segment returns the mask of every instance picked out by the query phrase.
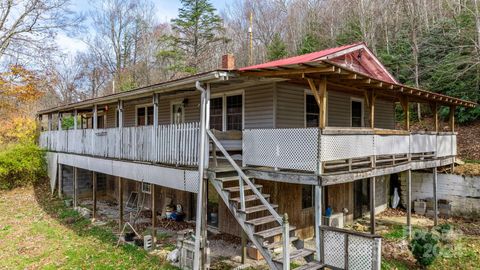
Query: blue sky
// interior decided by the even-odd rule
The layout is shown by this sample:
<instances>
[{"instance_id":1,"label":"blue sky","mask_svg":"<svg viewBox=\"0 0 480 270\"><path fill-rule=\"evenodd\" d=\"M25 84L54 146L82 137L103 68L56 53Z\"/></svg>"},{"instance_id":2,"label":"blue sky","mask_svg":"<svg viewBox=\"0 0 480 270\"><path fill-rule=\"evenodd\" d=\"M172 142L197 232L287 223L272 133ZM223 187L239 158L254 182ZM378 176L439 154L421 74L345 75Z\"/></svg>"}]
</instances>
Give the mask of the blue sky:
<instances>
[{"instance_id":1,"label":"blue sky","mask_svg":"<svg viewBox=\"0 0 480 270\"><path fill-rule=\"evenodd\" d=\"M178 15L178 10L181 6L180 0L152 0L156 7L156 11L157 17L158 22L167 22L174 18ZM70 54L75 54L75 52L85 50L87 46L79 39L67 36L65 33L60 33L57 38L57 43L61 49ZM71 7L72 11L77 12L82 12L84 13L90 10L89 0L74 0ZM220 13L226 6L229 0L210 0L210 1Z\"/></svg>"}]
</instances>

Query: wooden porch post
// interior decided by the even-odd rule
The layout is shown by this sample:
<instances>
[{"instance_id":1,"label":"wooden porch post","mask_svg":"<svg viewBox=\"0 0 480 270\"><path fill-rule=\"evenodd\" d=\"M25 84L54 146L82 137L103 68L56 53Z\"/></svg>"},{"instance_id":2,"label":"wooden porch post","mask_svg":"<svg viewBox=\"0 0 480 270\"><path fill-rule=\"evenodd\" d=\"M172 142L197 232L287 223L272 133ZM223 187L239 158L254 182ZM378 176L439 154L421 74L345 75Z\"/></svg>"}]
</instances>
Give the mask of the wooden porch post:
<instances>
[{"instance_id":1,"label":"wooden porch post","mask_svg":"<svg viewBox=\"0 0 480 270\"><path fill-rule=\"evenodd\" d=\"M372 90L370 91L366 91L365 94L365 98L367 105L369 108L369 114L370 128L374 129L375 127L375 109L376 93Z\"/></svg>"},{"instance_id":2,"label":"wooden porch post","mask_svg":"<svg viewBox=\"0 0 480 270\"><path fill-rule=\"evenodd\" d=\"M75 209L78 205L78 171L77 167L74 167L73 170L73 186L74 192L73 190L74 196L74 207Z\"/></svg>"},{"instance_id":3,"label":"wooden porch post","mask_svg":"<svg viewBox=\"0 0 480 270\"><path fill-rule=\"evenodd\" d=\"M407 173L407 200L406 204L407 210L407 231L409 239L411 239L412 234L411 215L411 174L411 170L408 170Z\"/></svg>"},{"instance_id":4,"label":"wooden porch post","mask_svg":"<svg viewBox=\"0 0 480 270\"><path fill-rule=\"evenodd\" d=\"M59 198L63 199L63 174L62 172L63 168L62 164L58 164L58 194Z\"/></svg>"},{"instance_id":5,"label":"wooden porch post","mask_svg":"<svg viewBox=\"0 0 480 270\"><path fill-rule=\"evenodd\" d=\"M322 129L326 127L327 97L327 78L326 76L322 76L320 80L318 90L313 79L309 78L307 80L309 84L311 90L316 100L319 107L319 128L321 128Z\"/></svg>"},{"instance_id":6,"label":"wooden porch post","mask_svg":"<svg viewBox=\"0 0 480 270\"><path fill-rule=\"evenodd\" d=\"M403 96L400 97L400 102L404 112L405 117L404 122L405 120L405 130L409 131L410 129L410 114L408 98L409 97Z\"/></svg>"},{"instance_id":7,"label":"wooden porch post","mask_svg":"<svg viewBox=\"0 0 480 270\"><path fill-rule=\"evenodd\" d=\"M159 104L159 94L155 93L153 95L153 134L152 132L153 140L153 144L155 156L154 154L154 157L156 161L158 157L158 144L159 144L158 140L158 136L159 114L158 108Z\"/></svg>"},{"instance_id":8,"label":"wooden porch post","mask_svg":"<svg viewBox=\"0 0 480 270\"><path fill-rule=\"evenodd\" d=\"M449 127L451 132L455 132L455 116L454 118L455 110L455 106L451 105L453 106L450 106L449 119Z\"/></svg>"},{"instance_id":9,"label":"wooden porch post","mask_svg":"<svg viewBox=\"0 0 480 270\"><path fill-rule=\"evenodd\" d=\"M117 105L118 115L118 126L119 128L123 128L123 100L119 100Z\"/></svg>"},{"instance_id":10,"label":"wooden porch post","mask_svg":"<svg viewBox=\"0 0 480 270\"><path fill-rule=\"evenodd\" d=\"M438 108L438 104L435 102L431 104L431 108L434 118L434 124L435 132L439 132L440 128L439 125Z\"/></svg>"},{"instance_id":11,"label":"wooden porch post","mask_svg":"<svg viewBox=\"0 0 480 270\"><path fill-rule=\"evenodd\" d=\"M49 132L50 131L52 130L52 114L50 113L46 116L48 116L47 120L48 122L47 127Z\"/></svg>"},{"instance_id":12,"label":"wooden porch post","mask_svg":"<svg viewBox=\"0 0 480 270\"><path fill-rule=\"evenodd\" d=\"M117 177L118 191L118 195L119 213L119 230L121 231L123 228L123 214L124 210L123 199L123 182L121 177Z\"/></svg>"},{"instance_id":13,"label":"wooden porch post","mask_svg":"<svg viewBox=\"0 0 480 270\"><path fill-rule=\"evenodd\" d=\"M437 226L438 224L438 205L437 190L438 186L437 185L437 167L434 167L433 170L433 197L434 203L433 201L434 219L434 225Z\"/></svg>"},{"instance_id":14,"label":"wooden porch post","mask_svg":"<svg viewBox=\"0 0 480 270\"><path fill-rule=\"evenodd\" d=\"M376 202L375 198L376 186L375 187L376 181L376 177L372 177L370 183L370 232L371 234L375 234L375 210L375 206Z\"/></svg>"},{"instance_id":15,"label":"wooden porch post","mask_svg":"<svg viewBox=\"0 0 480 270\"><path fill-rule=\"evenodd\" d=\"M60 132L62 129L62 113L60 112L58 112L57 117L58 115L57 120L58 125L57 128Z\"/></svg>"},{"instance_id":16,"label":"wooden porch post","mask_svg":"<svg viewBox=\"0 0 480 270\"><path fill-rule=\"evenodd\" d=\"M92 215L94 221L97 217L97 173L94 171L92 171L92 175L93 193L93 213Z\"/></svg>"},{"instance_id":17,"label":"wooden porch post","mask_svg":"<svg viewBox=\"0 0 480 270\"><path fill-rule=\"evenodd\" d=\"M322 198L323 200L322 191L323 188L320 183L315 186L315 199L314 203L315 213L315 232L316 254L316 259L321 262L322 256L321 257L322 245L322 241L321 237L320 226L322 226Z\"/></svg>"},{"instance_id":18,"label":"wooden porch post","mask_svg":"<svg viewBox=\"0 0 480 270\"><path fill-rule=\"evenodd\" d=\"M157 213L156 194L156 185L152 184L151 185L151 200L152 220L152 234L153 244L153 248L155 248L156 244L156 239L157 233L156 229L157 225Z\"/></svg>"},{"instance_id":19,"label":"wooden porch post","mask_svg":"<svg viewBox=\"0 0 480 270\"><path fill-rule=\"evenodd\" d=\"M97 104L94 104L93 108L93 112L92 127L93 129L97 129L98 127L98 108Z\"/></svg>"},{"instance_id":20,"label":"wooden porch post","mask_svg":"<svg viewBox=\"0 0 480 270\"><path fill-rule=\"evenodd\" d=\"M77 121L78 115L78 110L76 109L75 108L73 116L74 120L73 118L74 124L74 129L76 130L78 127Z\"/></svg>"}]
</instances>

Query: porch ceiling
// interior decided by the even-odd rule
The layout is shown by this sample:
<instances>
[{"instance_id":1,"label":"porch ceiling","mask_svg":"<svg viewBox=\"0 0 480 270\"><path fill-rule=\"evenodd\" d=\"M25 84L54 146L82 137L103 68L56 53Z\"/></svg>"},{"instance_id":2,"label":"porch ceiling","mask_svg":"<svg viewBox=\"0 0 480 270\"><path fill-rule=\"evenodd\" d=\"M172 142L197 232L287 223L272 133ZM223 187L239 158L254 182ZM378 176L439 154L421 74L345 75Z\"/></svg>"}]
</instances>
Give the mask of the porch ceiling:
<instances>
[{"instance_id":1,"label":"porch ceiling","mask_svg":"<svg viewBox=\"0 0 480 270\"><path fill-rule=\"evenodd\" d=\"M375 91L378 95L389 96L395 98L402 96L408 96L409 101L430 103L434 102L445 105L452 106L462 106L472 108L476 107L477 103L452 97L445 95L404 85L380 80L369 75L347 68L335 63L325 60L294 64L244 70L245 71L238 71L241 76L256 77L268 77L285 78L295 83L307 84L306 79L320 79L321 76L326 76L328 84L343 87L347 90L352 91Z\"/></svg>"}]
</instances>

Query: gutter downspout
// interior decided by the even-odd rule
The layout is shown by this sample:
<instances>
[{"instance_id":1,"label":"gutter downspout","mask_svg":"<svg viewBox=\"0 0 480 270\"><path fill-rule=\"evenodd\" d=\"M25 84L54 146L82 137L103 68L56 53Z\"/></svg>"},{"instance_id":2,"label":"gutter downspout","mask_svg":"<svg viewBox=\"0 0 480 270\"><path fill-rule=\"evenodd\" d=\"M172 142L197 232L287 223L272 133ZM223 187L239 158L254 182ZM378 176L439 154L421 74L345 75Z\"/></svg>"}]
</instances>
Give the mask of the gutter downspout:
<instances>
[{"instance_id":1,"label":"gutter downspout","mask_svg":"<svg viewBox=\"0 0 480 270\"><path fill-rule=\"evenodd\" d=\"M205 160L207 132L206 131L206 115L207 103L206 99L208 90L209 93L209 85L206 89L202 87L200 81L196 81L195 86L201 93L201 101L200 124L200 142L198 172L199 170L199 178L197 198L196 220L195 239L195 249L193 267L194 270L200 270L205 265L206 259L204 256L205 252L200 251L205 248L206 237L203 228L206 222L203 211L204 205L204 195L206 188L204 182Z\"/></svg>"}]
</instances>

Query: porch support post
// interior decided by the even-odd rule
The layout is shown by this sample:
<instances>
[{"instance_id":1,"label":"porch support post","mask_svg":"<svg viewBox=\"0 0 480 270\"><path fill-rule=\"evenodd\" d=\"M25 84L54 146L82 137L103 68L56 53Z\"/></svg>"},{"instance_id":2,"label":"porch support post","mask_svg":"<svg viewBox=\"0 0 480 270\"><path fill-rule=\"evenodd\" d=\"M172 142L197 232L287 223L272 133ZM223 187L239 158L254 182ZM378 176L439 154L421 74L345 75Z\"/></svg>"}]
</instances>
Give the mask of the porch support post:
<instances>
[{"instance_id":1,"label":"porch support post","mask_svg":"<svg viewBox=\"0 0 480 270\"><path fill-rule=\"evenodd\" d=\"M433 201L434 219L434 225L437 226L438 224L438 207L437 188L438 188L437 181L437 167L434 167L433 170L433 197L434 203Z\"/></svg>"},{"instance_id":2,"label":"porch support post","mask_svg":"<svg viewBox=\"0 0 480 270\"><path fill-rule=\"evenodd\" d=\"M73 183L74 203L74 207L75 209L78 205L78 169L77 167L73 167Z\"/></svg>"},{"instance_id":3,"label":"porch support post","mask_svg":"<svg viewBox=\"0 0 480 270\"><path fill-rule=\"evenodd\" d=\"M435 132L439 132L439 123L438 108L438 104L435 102L431 104L431 108L434 118L434 126Z\"/></svg>"},{"instance_id":4,"label":"porch support post","mask_svg":"<svg viewBox=\"0 0 480 270\"><path fill-rule=\"evenodd\" d=\"M95 129L99 128L98 127L98 108L97 104L94 104L93 111L92 128Z\"/></svg>"},{"instance_id":5,"label":"porch support post","mask_svg":"<svg viewBox=\"0 0 480 270\"><path fill-rule=\"evenodd\" d=\"M117 177L118 191L118 195L119 213L119 230L122 231L123 227L123 214L124 210L123 199L123 182L121 177Z\"/></svg>"},{"instance_id":6,"label":"porch support post","mask_svg":"<svg viewBox=\"0 0 480 270\"><path fill-rule=\"evenodd\" d=\"M77 121L78 115L78 111L79 110L75 109L73 115L74 128L75 130L78 129L78 125Z\"/></svg>"},{"instance_id":7,"label":"porch support post","mask_svg":"<svg viewBox=\"0 0 480 270\"><path fill-rule=\"evenodd\" d=\"M247 237L246 233L242 230L241 237L241 263L244 264L246 263L247 251L246 244L247 246Z\"/></svg>"},{"instance_id":8,"label":"porch support post","mask_svg":"<svg viewBox=\"0 0 480 270\"><path fill-rule=\"evenodd\" d=\"M404 112L405 120L404 118L405 126L405 130L409 131L410 129L410 114L408 97L406 96L401 96L400 98L400 102Z\"/></svg>"},{"instance_id":9,"label":"porch support post","mask_svg":"<svg viewBox=\"0 0 480 270\"><path fill-rule=\"evenodd\" d=\"M451 105L453 106L450 106L449 117L449 127L451 132L455 132L455 116L454 118L455 110L455 106Z\"/></svg>"},{"instance_id":10,"label":"porch support post","mask_svg":"<svg viewBox=\"0 0 480 270\"><path fill-rule=\"evenodd\" d=\"M48 116L48 126L47 124L48 131L51 131L52 129L52 114L49 113L47 116Z\"/></svg>"},{"instance_id":11,"label":"porch support post","mask_svg":"<svg viewBox=\"0 0 480 270\"><path fill-rule=\"evenodd\" d=\"M316 100L319 107L319 128L323 129L324 128L326 127L326 114L327 108L326 110L327 102L327 78L326 76L322 76L319 83L318 90L313 79L309 78L307 78L310 88Z\"/></svg>"},{"instance_id":12,"label":"porch support post","mask_svg":"<svg viewBox=\"0 0 480 270\"><path fill-rule=\"evenodd\" d=\"M153 138L153 142L154 152L153 150L155 160L158 160L158 141L157 139L158 135L159 117L158 113L159 113L158 109L159 103L159 94L155 93L154 92L152 100L153 106L153 130L152 134Z\"/></svg>"},{"instance_id":13,"label":"porch support post","mask_svg":"<svg viewBox=\"0 0 480 270\"><path fill-rule=\"evenodd\" d=\"M156 194L156 185L152 184L151 185L151 200L152 220L152 232L153 248L155 248L156 244L156 239L157 233L156 229L157 225L157 213Z\"/></svg>"},{"instance_id":14,"label":"porch support post","mask_svg":"<svg viewBox=\"0 0 480 270\"><path fill-rule=\"evenodd\" d=\"M207 181L205 178L205 167L208 167L208 159L205 160L206 155L208 157L206 145L208 141L207 134L207 96L208 98L207 92L210 89L208 84L207 89L202 87L201 83L197 80L196 87L201 93L200 123L199 158L198 166L199 176L199 188L197 196L196 222L195 231L195 247L193 267L194 270L205 269L206 259L206 206L206 191Z\"/></svg>"},{"instance_id":15,"label":"porch support post","mask_svg":"<svg viewBox=\"0 0 480 270\"><path fill-rule=\"evenodd\" d=\"M118 144L118 149L119 153L118 155L121 159L123 156L123 100L119 100L117 104L117 113L118 111L117 117L119 133Z\"/></svg>"},{"instance_id":16,"label":"porch support post","mask_svg":"<svg viewBox=\"0 0 480 270\"><path fill-rule=\"evenodd\" d=\"M407 210L407 231L409 239L411 239L412 232L411 217L411 174L411 170L408 170L407 173L407 200L406 204Z\"/></svg>"},{"instance_id":17,"label":"porch support post","mask_svg":"<svg viewBox=\"0 0 480 270\"><path fill-rule=\"evenodd\" d=\"M374 129L375 127L375 108L376 94L373 89L370 91L366 91L365 94L365 98L367 105L369 108L369 116L370 128Z\"/></svg>"},{"instance_id":18,"label":"porch support post","mask_svg":"<svg viewBox=\"0 0 480 270\"><path fill-rule=\"evenodd\" d=\"M322 226L322 192L323 186L322 188L321 184L317 184L316 186L315 184L315 199L314 203L315 213L315 227L316 259L321 262L322 258L321 253L323 245L322 244L321 234L320 230L320 226Z\"/></svg>"},{"instance_id":19,"label":"porch support post","mask_svg":"<svg viewBox=\"0 0 480 270\"><path fill-rule=\"evenodd\" d=\"M370 183L370 230L371 234L375 234L375 206L376 202L375 198L376 186L375 187L376 181L376 177L372 177Z\"/></svg>"},{"instance_id":20,"label":"porch support post","mask_svg":"<svg viewBox=\"0 0 480 270\"><path fill-rule=\"evenodd\" d=\"M119 128L123 128L123 100L119 100L117 105L118 115L118 126Z\"/></svg>"},{"instance_id":21,"label":"porch support post","mask_svg":"<svg viewBox=\"0 0 480 270\"><path fill-rule=\"evenodd\" d=\"M63 166L62 164L58 164L58 197L62 199L63 197L63 176L62 169L63 171Z\"/></svg>"},{"instance_id":22,"label":"porch support post","mask_svg":"<svg viewBox=\"0 0 480 270\"><path fill-rule=\"evenodd\" d=\"M62 113L60 112L58 112L57 117L57 121L58 125L57 128L60 132L62 129Z\"/></svg>"},{"instance_id":23,"label":"porch support post","mask_svg":"<svg viewBox=\"0 0 480 270\"><path fill-rule=\"evenodd\" d=\"M92 171L92 175L93 193L93 212L92 216L94 221L97 217L97 173L94 171Z\"/></svg>"}]
</instances>

